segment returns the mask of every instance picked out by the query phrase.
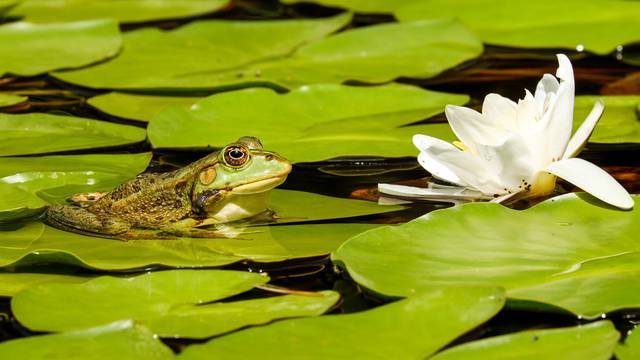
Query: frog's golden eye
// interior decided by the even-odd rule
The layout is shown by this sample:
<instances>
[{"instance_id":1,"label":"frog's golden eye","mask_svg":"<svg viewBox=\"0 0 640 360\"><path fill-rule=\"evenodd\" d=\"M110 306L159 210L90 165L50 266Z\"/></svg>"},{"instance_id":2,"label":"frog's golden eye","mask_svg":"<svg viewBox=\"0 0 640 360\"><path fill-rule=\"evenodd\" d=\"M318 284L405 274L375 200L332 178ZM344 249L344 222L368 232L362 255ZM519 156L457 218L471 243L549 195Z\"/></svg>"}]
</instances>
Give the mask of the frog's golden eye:
<instances>
[{"instance_id":1,"label":"frog's golden eye","mask_svg":"<svg viewBox=\"0 0 640 360\"><path fill-rule=\"evenodd\" d=\"M249 150L243 145L236 144L228 146L224 149L223 158L224 162L228 165L234 167L238 167L242 166L248 162L250 158Z\"/></svg>"},{"instance_id":2,"label":"frog's golden eye","mask_svg":"<svg viewBox=\"0 0 640 360\"><path fill-rule=\"evenodd\" d=\"M215 179L217 174L215 169L214 167L210 167L200 172L199 176L199 180L201 184L206 185L210 185Z\"/></svg>"}]
</instances>

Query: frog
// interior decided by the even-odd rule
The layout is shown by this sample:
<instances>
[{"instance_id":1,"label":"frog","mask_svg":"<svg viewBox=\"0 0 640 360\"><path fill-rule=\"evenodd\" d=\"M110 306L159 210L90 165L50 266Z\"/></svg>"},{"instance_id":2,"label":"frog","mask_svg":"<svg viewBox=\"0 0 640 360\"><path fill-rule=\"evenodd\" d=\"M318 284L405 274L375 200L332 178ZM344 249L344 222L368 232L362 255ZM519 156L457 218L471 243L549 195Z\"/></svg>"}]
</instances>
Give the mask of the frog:
<instances>
[{"instance_id":1,"label":"frog","mask_svg":"<svg viewBox=\"0 0 640 360\"><path fill-rule=\"evenodd\" d=\"M253 218L269 212L267 201L270 190L282 184L292 170L292 165L288 160L274 152L265 150L259 139L249 136L245 136L232 143L182 168L162 173L143 173L119 185L109 192L77 194L66 204L50 205L45 214L45 223L63 230L90 235L124 240L187 237L229 237L229 232L218 230L231 224Z\"/></svg>"}]
</instances>

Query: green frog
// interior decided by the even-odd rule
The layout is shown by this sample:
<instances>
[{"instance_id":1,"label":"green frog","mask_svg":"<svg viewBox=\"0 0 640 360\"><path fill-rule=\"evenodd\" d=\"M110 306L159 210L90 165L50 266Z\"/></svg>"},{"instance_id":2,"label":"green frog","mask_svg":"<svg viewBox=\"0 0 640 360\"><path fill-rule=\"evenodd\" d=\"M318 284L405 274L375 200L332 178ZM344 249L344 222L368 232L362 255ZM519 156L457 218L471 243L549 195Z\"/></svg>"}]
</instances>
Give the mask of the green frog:
<instances>
[{"instance_id":1,"label":"green frog","mask_svg":"<svg viewBox=\"0 0 640 360\"><path fill-rule=\"evenodd\" d=\"M253 217L267 211L267 197L270 190L284 182L292 167L290 162L276 153L264 150L260 141L253 137L242 137L235 142L184 167L168 173L144 173L120 185L108 193L77 194L72 199L73 204L50 206L45 215L45 221L50 225L69 231L105 237L123 239L163 238L180 236L197 237L226 237L228 233L215 228L215 226ZM214 226L214 230L201 228Z\"/></svg>"}]
</instances>

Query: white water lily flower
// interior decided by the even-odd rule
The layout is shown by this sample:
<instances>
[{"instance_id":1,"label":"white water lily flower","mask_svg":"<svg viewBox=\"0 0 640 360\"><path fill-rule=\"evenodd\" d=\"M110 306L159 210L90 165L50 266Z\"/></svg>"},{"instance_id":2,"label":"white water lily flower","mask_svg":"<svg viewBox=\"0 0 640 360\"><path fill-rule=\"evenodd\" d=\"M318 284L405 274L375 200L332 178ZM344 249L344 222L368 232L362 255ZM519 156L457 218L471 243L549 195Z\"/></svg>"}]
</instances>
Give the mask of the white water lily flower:
<instances>
[{"instance_id":1,"label":"white water lily flower","mask_svg":"<svg viewBox=\"0 0 640 360\"><path fill-rule=\"evenodd\" d=\"M603 103L598 101L584 122L571 138L574 103L574 78L571 63L565 55L559 54L559 66L555 77L546 73L537 85L534 96L525 89L525 97L516 103L497 94L490 94L485 97L481 114L469 108L448 105L444 111L453 131L460 141L453 144L425 135L414 135L413 142L420 151L418 162L435 177L456 185L453 189L436 187L422 188L385 184L380 184L379 189L382 193L433 199L484 200L493 199L502 200L545 195L554 192L556 176L560 177L605 202L623 209L630 209L635 204L627 191L612 177L599 167L582 159L574 158L585 145L604 109Z\"/></svg>"}]
</instances>

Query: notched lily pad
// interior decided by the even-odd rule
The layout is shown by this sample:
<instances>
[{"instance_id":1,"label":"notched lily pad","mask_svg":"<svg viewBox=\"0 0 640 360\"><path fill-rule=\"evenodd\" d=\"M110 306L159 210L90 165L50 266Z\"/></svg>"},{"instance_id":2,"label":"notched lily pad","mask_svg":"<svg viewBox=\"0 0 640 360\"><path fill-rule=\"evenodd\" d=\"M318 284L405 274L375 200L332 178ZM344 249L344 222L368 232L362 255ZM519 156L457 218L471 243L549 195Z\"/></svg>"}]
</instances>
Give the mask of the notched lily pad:
<instances>
[{"instance_id":1,"label":"notched lily pad","mask_svg":"<svg viewBox=\"0 0 640 360\"><path fill-rule=\"evenodd\" d=\"M615 355L618 360L632 360L640 358L640 331L636 328L629 333L622 344L618 344L615 350Z\"/></svg>"},{"instance_id":2,"label":"notched lily pad","mask_svg":"<svg viewBox=\"0 0 640 360\"><path fill-rule=\"evenodd\" d=\"M0 272L0 296L11 297L25 288L33 286L37 284L50 282L77 283L87 282L92 276L81 276L60 272L62 273L57 273L53 272L49 273L19 272Z\"/></svg>"},{"instance_id":3,"label":"notched lily pad","mask_svg":"<svg viewBox=\"0 0 640 360\"><path fill-rule=\"evenodd\" d=\"M147 122L157 115L163 108L171 106L178 106L187 109L203 97L173 96L160 96L112 92L105 94L96 96L88 99L87 103L97 109L105 113L126 119Z\"/></svg>"},{"instance_id":4,"label":"notched lily pad","mask_svg":"<svg viewBox=\"0 0 640 360\"><path fill-rule=\"evenodd\" d=\"M467 96L425 90L410 86L396 84L373 87L361 87L327 84L300 87L286 94L278 94L268 89L248 89L214 95L199 101L188 110L182 107L170 107L163 110L151 121L148 128L150 141L155 148L185 148L215 146L222 146L246 134L245 127L237 127L239 122L251 129L251 134L261 139L266 148L278 152L292 161L315 161L343 155L412 156L417 153L410 140L413 134L421 132L447 139L455 138L447 124L434 124L406 127L399 126L422 120L440 113L446 104L465 104L468 100Z\"/></svg>"},{"instance_id":5,"label":"notched lily pad","mask_svg":"<svg viewBox=\"0 0 640 360\"><path fill-rule=\"evenodd\" d=\"M266 326L241 331L212 340L205 344L189 346L177 358L183 360L193 360L217 358L232 359L263 358L274 359L298 359L311 357L315 359L353 359L357 358L406 359L425 358L458 336L487 320L500 310L504 302L502 290L494 288L471 288L459 287L435 289L431 292L362 312L344 315L331 315L312 318L285 320Z\"/></svg>"},{"instance_id":6,"label":"notched lily pad","mask_svg":"<svg viewBox=\"0 0 640 360\"><path fill-rule=\"evenodd\" d=\"M589 325L555 329L531 330L483 339L462 344L448 349L430 359L437 360L463 360L480 359L503 360L514 359L514 354L518 360L536 360L540 359L553 360L578 359L609 360L612 356L620 335L610 321L600 321Z\"/></svg>"},{"instance_id":7,"label":"notched lily pad","mask_svg":"<svg viewBox=\"0 0 640 360\"><path fill-rule=\"evenodd\" d=\"M174 359L173 352L158 339L145 327L129 320L125 320L94 328L58 334L33 336L7 341L0 343L0 358L7 359L17 359L44 360L56 358L68 360L169 360Z\"/></svg>"},{"instance_id":8,"label":"notched lily pad","mask_svg":"<svg viewBox=\"0 0 640 360\"><path fill-rule=\"evenodd\" d=\"M343 265L357 283L376 292L393 296L408 296L446 284L458 286L467 284L504 286L510 298L542 302L557 306L584 317L596 317L601 314L623 308L640 306L640 286L636 280L640 273L640 245L636 235L640 229L640 197L633 196L636 205L633 211L622 211L606 207L586 195L567 194L544 202L524 211L515 211L497 204L485 203L473 203L442 210L437 210L403 225L376 229L361 234L349 240L333 255L333 259Z\"/></svg>"},{"instance_id":9,"label":"notched lily pad","mask_svg":"<svg viewBox=\"0 0 640 360\"><path fill-rule=\"evenodd\" d=\"M137 127L78 117L35 113L13 115L0 113L0 156L5 156L39 154L84 149L98 148L130 144L144 141L146 137L146 130Z\"/></svg>"},{"instance_id":10,"label":"notched lily pad","mask_svg":"<svg viewBox=\"0 0 640 360\"><path fill-rule=\"evenodd\" d=\"M586 117L597 100L602 100L605 105L605 110L592 135L588 141L595 143L640 143L640 120L638 116L640 103L640 96L628 95L626 96L577 96L575 99L575 113L574 117L577 121L573 124L577 127Z\"/></svg>"},{"instance_id":11,"label":"notched lily pad","mask_svg":"<svg viewBox=\"0 0 640 360\"><path fill-rule=\"evenodd\" d=\"M111 20L93 20L88 21L68 23L34 24L23 22L9 23L0 26L0 76L7 74L26 76L36 75L59 69L65 69L79 67L98 62L115 56L120 49L122 41L117 23Z\"/></svg>"}]
</instances>

